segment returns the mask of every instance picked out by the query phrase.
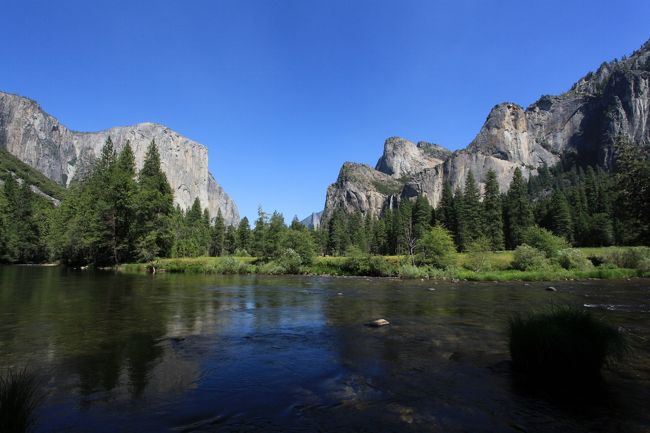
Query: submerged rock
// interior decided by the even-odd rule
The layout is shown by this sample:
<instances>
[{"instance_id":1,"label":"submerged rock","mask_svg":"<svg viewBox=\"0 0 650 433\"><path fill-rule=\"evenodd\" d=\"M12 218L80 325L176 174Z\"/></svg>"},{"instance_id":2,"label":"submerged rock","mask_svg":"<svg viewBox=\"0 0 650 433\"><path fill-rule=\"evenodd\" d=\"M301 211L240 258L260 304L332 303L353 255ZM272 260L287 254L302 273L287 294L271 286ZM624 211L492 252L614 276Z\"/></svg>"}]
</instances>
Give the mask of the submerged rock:
<instances>
[{"instance_id":1,"label":"submerged rock","mask_svg":"<svg viewBox=\"0 0 650 433\"><path fill-rule=\"evenodd\" d=\"M385 326L391 324L388 321L382 318L383 319L378 319L370 322L366 324L367 326L374 327L380 327Z\"/></svg>"},{"instance_id":2,"label":"submerged rock","mask_svg":"<svg viewBox=\"0 0 650 433\"><path fill-rule=\"evenodd\" d=\"M555 292L558 290L555 287L551 286L550 286L546 288L546 291L550 291Z\"/></svg>"}]
</instances>

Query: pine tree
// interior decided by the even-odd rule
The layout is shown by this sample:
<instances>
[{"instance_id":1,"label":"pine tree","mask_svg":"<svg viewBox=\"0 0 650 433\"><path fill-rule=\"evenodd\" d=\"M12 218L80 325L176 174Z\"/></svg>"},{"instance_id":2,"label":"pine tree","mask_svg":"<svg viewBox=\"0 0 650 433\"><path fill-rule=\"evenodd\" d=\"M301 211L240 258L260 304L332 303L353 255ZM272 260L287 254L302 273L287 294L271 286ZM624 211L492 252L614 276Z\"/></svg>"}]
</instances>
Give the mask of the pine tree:
<instances>
[{"instance_id":1,"label":"pine tree","mask_svg":"<svg viewBox=\"0 0 650 433\"><path fill-rule=\"evenodd\" d=\"M504 246L503 209L496 173L494 170L489 170L486 176L485 190L483 203L484 213L484 221L485 233L489 241L491 249L495 251L502 250Z\"/></svg>"},{"instance_id":2,"label":"pine tree","mask_svg":"<svg viewBox=\"0 0 650 433\"><path fill-rule=\"evenodd\" d=\"M251 231L248 218L244 216L240 221L238 226L237 233L238 245L240 249L245 250L247 254L252 254L251 237Z\"/></svg>"},{"instance_id":3,"label":"pine tree","mask_svg":"<svg viewBox=\"0 0 650 433\"><path fill-rule=\"evenodd\" d=\"M623 221L625 229L622 234L624 242L642 244L646 245L650 244L650 189L650 143L633 143L628 139L621 137L616 142L616 156L615 171L616 187L619 193L617 204L619 218Z\"/></svg>"},{"instance_id":4,"label":"pine tree","mask_svg":"<svg viewBox=\"0 0 650 433\"><path fill-rule=\"evenodd\" d=\"M567 241L571 242L573 239L573 224L570 207L566 198L561 191L555 191L552 195L549 207L549 220L550 230L556 235L564 237Z\"/></svg>"},{"instance_id":5,"label":"pine tree","mask_svg":"<svg viewBox=\"0 0 650 433\"><path fill-rule=\"evenodd\" d=\"M269 220L268 230L266 234L265 249L264 257L268 259L277 258L282 251L282 246L284 239L286 227L283 215L275 210Z\"/></svg>"},{"instance_id":6,"label":"pine tree","mask_svg":"<svg viewBox=\"0 0 650 433\"><path fill-rule=\"evenodd\" d=\"M328 240L327 251L329 255L343 255L348 245L349 239L347 231L346 216L343 211L335 210L327 223L328 231Z\"/></svg>"},{"instance_id":7,"label":"pine tree","mask_svg":"<svg viewBox=\"0 0 650 433\"><path fill-rule=\"evenodd\" d=\"M432 209L426 197L419 195L417 198L413 207L413 229L415 240L420 239L431 229L432 215Z\"/></svg>"},{"instance_id":8,"label":"pine tree","mask_svg":"<svg viewBox=\"0 0 650 433\"><path fill-rule=\"evenodd\" d=\"M456 216L455 213L454 198L451 186L451 184L446 180L443 185L441 200L436 214L442 226L454 234L457 230Z\"/></svg>"},{"instance_id":9,"label":"pine tree","mask_svg":"<svg viewBox=\"0 0 650 433\"><path fill-rule=\"evenodd\" d=\"M136 198L138 193L137 188L135 168L135 158L129 141L117 158L115 169L110 180L109 192L114 209L112 225L113 231L113 263L118 263L134 259L136 227Z\"/></svg>"},{"instance_id":10,"label":"pine tree","mask_svg":"<svg viewBox=\"0 0 650 433\"><path fill-rule=\"evenodd\" d=\"M19 192L19 187L14 177L10 174L5 180L3 188L5 204L4 209L6 224L4 228L5 234L4 244L3 261L10 262L15 262L19 260L19 246L20 240L18 222L16 218L18 210L18 204L20 199Z\"/></svg>"},{"instance_id":11,"label":"pine tree","mask_svg":"<svg viewBox=\"0 0 650 433\"><path fill-rule=\"evenodd\" d=\"M469 172L466 179L465 186L462 198L463 204L463 214L462 218L464 225L464 231L465 237L463 244L463 249L466 249L469 244L479 239L484 233L483 221L484 221L482 205L480 201L480 192L472 172Z\"/></svg>"},{"instance_id":12,"label":"pine tree","mask_svg":"<svg viewBox=\"0 0 650 433\"><path fill-rule=\"evenodd\" d=\"M222 256L224 252L226 237L226 229L223 216L220 209L219 209L212 228L212 236L210 256Z\"/></svg>"},{"instance_id":13,"label":"pine tree","mask_svg":"<svg viewBox=\"0 0 650 433\"><path fill-rule=\"evenodd\" d=\"M235 254L236 250L238 249L238 245L237 230L233 225L229 225L226 229L225 233L224 248L225 253L229 255Z\"/></svg>"},{"instance_id":14,"label":"pine tree","mask_svg":"<svg viewBox=\"0 0 650 433\"><path fill-rule=\"evenodd\" d=\"M509 247L513 248L519 245L522 240L522 235L525 230L533 224L533 217L526 185L524 181L522 173L519 167L516 167L507 196L505 208L506 213L507 241Z\"/></svg>"},{"instance_id":15,"label":"pine tree","mask_svg":"<svg viewBox=\"0 0 650 433\"><path fill-rule=\"evenodd\" d=\"M252 241L253 245L252 252L254 256L259 257L264 257L266 249L266 234L268 227L268 218L267 214L263 211L261 207L258 207L258 217L255 224L252 234Z\"/></svg>"},{"instance_id":16,"label":"pine tree","mask_svg":"<svg viewBox=\"0 0 650 433\"><path fill-rule=\"evenodd\" d=\"M455 245L459 251L463 251L468 241L467 224L465 220L465 205L463 193L459 185L454 192L453 201L453 211L455 226L455 231L452 231L452 235L455 235Z\"/></svg>"},{"instance_id":17,"label":"pine tree","mask_svg":"<svg viewBox=\"0 0 650 433\"><path fill-rule=\"evenodd\" d=\"M173 193L160 164L160 157L155 142L152 141L146 154L143 166L138 178L138 194L136 211L138 232L136 243L139 259L147 261L157 257L164 257L170 255L173 239L170 218L173 211Z\"/></svg>"}]
</instances>

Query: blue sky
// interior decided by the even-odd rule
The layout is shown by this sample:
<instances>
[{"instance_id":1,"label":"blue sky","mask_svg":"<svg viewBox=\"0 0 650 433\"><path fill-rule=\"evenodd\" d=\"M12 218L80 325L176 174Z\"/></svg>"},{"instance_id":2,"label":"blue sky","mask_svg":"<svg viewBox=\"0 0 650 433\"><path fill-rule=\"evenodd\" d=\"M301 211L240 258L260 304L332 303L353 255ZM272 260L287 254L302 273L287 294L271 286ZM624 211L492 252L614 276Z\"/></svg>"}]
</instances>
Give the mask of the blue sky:
<instances>
[{"instance_id":1,"label":"blue sky","mask_svg":"<svg viewBox=\"0 0 650 433\"><path fill-rule=\"evenodd\" d=\"M2 0L0 34L0 90L27 95L73 130L91 131L146 121L160 122L209 147L210 169L238 205L243 216L254 217L258 205L283 212L288 221L296 214L301 218L323 207L327 185L334 182L343 161L365 162L374 166L387 137L397 135L416 141L427 140L454 149L466 146L477 133L492 106L506 100L526 106L543 94L556 94L568 89L574 81L603 62L630 53L650 37L650 1L565 1L303 0L222 0L54 1Z\"/></svg>"}]
</instances>

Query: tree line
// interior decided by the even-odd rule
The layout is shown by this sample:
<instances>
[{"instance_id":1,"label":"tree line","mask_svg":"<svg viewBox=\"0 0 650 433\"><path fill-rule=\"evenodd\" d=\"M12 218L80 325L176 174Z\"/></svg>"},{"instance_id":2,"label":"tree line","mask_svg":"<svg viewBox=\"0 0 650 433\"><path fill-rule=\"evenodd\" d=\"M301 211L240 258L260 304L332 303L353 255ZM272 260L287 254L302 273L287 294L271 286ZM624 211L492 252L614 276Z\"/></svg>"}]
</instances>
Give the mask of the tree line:
<instances>
[{"instance_id":1,"label":"tree line","mask_svg":"<svg viewBox=\"0 0 650 433\"><path fill-rule=\"evenodd\" d=\"M260 208L253 224L245 217L236 225L226 225L220 211L213 217L197 198L188 210L173 205L173 193L160 164L160 156L154 141L149 145L141 171L136 171L134 153L129 143L118 153L109 137L88 178L69 187L59 207L55 207L31 190L29 185L9 175L0 189L0 261L13 263L55 260L74 266L106 266L135 261L146 262L158 257L183 257L237 255L258 257L263 260L295 260L307 265L315 255L348 255L358 253L382 255L413 255L420 240L440 229L448 231L457 251L512 249L521 244L523 235L532 225L545 228L576 246L599 246L650 243L650 152L648 146L619 139L614 174L589 166L584 169L566 161L555 167L543 167L527 181L519 168L515 170L507 193L501 193L495 171L488 172L482 192L472 174L468 174L463 187L455 190L446 182L440 202L434 209L423 195L412 201L403 199L398 207L385 210L379 218L336 210L318 230L307 230L295 217L288 226L280 212L267 213Z\"/></svg>"}]
</instances>

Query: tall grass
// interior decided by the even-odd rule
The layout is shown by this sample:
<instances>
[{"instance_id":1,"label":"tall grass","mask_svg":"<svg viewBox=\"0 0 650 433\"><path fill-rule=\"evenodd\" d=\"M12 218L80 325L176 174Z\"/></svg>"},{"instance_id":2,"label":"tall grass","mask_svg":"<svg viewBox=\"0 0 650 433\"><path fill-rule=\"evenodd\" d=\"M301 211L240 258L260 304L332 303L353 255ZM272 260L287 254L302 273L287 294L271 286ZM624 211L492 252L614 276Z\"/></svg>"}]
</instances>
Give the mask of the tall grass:
<instances>
[{"instance_id":1,"label":"tall grass","mask_svg":"<svg viewBox=\"0 0 650 433\"><path fill-rule=\"evenodd\" d=\"M514 368L534 380L556 383L582 382L593 380L599 377L601 369L606 363L620 358L627 350L625 339L620 331L585 310L567 306L563 307L554 307L547 311L531 314L526 317L516 316L509 321L509 346Z\"/></svg>"},{"instance_id":2,"label":"tall grass","mask_svg":"<svg viewBox=\"0 0 650 433\"><path fill-rule=\"evenodd\" d=\"M0 432L5 433L21 433L33 431L36 424L35 412L44 397L41 392L39 380L32 374L23 369L18 371L11 370L0 376Z\"/></svg>"}]
</instances>

